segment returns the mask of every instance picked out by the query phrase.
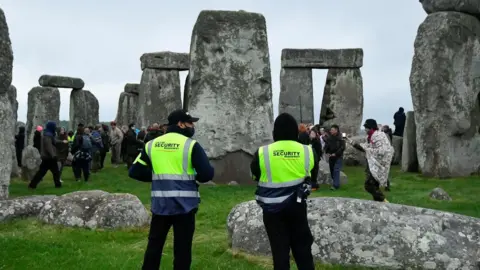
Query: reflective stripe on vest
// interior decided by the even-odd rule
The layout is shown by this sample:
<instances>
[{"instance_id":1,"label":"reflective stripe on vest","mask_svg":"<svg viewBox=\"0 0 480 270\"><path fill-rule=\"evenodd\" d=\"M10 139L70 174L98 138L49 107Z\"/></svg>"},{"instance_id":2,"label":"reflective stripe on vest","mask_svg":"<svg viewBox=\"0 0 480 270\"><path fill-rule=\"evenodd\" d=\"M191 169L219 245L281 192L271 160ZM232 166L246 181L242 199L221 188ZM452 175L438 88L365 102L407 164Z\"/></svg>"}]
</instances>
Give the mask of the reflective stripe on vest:
<instances>
[{"instance_id":1,"label":"reflective stripe on vest","mask_svg":"<svg viewBox=\"0 0 480 270\"><path fill-rule=\"evenodd\" d=\"M190 153L191 148L195 142L193 139L185 137L185 140L182 151L182 157L181 172L177 173L159 173L155 171L155 162L156 156L152 156L152 151L154 144L163 139L170 139L167 137L174 137L179 136L184 137L183 135L177 134L167 134L162 136L148 142L146 146L146 150L147 154L150 158L152 163L152 181L181 181L188 185L195 186L195 177L194 173L193 173L193 168L189 168L189 162L191 151ZM199 198L200 196L198 191L182 190L152 190L151 194L152 198L159 197L169 198L170 197L176 197L189 198L187 197ZM153 182L152 186L156 184ZM189 170L192 171L190 174Z\"/></svg>"},{"instance_id":2,"label":"reflective stripe on vest","mask_svg":"<svg viewBox=\"0 0 480 270\"><path fill-rule=\"evenodd\" d=\"M264 196L256 195L256 200L268 204L274 204L281 203L287 199L296 191L292 191L292 188L296 187L304 182L306 177L310 176L310 173L312 165L311 159L314 157L310 155L314 153L308 145L302 145L304 154L304 176L294 179L288 179L287 181L275 182L272 176L272 165L270 159L270 152L269 145L262 147L264 166L265 173L266 179L260 179L258 183L258 187L260 187L264 190L270 190L269 194L283 194L288 193L286 195L282 195L269 197Z\"/></svg>"}]
</instances>

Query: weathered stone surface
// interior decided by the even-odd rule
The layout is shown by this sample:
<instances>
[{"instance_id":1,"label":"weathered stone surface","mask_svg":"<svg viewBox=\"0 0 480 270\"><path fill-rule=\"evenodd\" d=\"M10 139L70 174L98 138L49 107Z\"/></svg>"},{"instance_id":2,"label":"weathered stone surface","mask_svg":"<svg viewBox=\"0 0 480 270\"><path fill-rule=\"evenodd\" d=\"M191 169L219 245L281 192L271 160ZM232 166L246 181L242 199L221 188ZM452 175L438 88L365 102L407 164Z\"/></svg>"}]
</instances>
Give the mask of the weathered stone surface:
<instances>
[{"instance_id":1,"label":"weathered stone surface","mask_svg":"<svg viewBox=\"0 0 480 270\"><path fill-rule=\"evenodd\" d=\"M480 248L480 219L434 210L394 204L388 204L355 199L339 198L315 198L308 201L308 214L309 224L315 241L312 247L312 252L316 260L341 265L354 265L368 267L379 267L383 269L436 269L477 269L477 253ZM270 247L267 235L264 228L261 210L253 200L234 206L227 219L227 225L231 249L244 251L255 255L264 254L270 254Z\"/></svg>"},{"instance_id":2,"label":"weathered stone surface","mask_svg":"<svg viewBox=\"0 0 480 270\"><path fill-rule=\"evenodd\" d=\"M320 122L325 126L336 124L340 125L340 131L348 134L355 135L358 133L363 119L363 107L364 103L363 94L363 81L360 69L329 69L327 76L323 97L320 115Z\"/></svg>"},{"instance_id":3,"label":"weathered stone surface","mask_svg":"<svg viewBox=\"0 0 480 270\"><path fill-rule=\"evenodd\" d=\"M79 89L77 90L82 89L85 85L84 81L82 79L78 78L62 76L50 75L42 75L39 79L39 85L45 87L66 88Z\"/></svg>"},{"instance_id":4,"label":"weathered stone surface","mask_svg":"<svg viewBox=\"0 0 480 270\"><path fill-rule=\"evenodd\" d=\"M112 194L99 190L93 190L91 191L81 191L69 193L55 198L47 202L40 212L38 218L47 223L73 227L85 227L93 229L98 228L110 228L112 229L130 227L138 227L148 225L150 218L148 212L136 196L129 194Z\"/></svg>"},{"instance_id":5,"label":"weathered stone surface","mask_svg":"<svg viewBox=\"0 0 480 270\"><path fill-rule=\"evenodd\" d=\"M354 49L282 49L281 64L282 68L288 67L295 68L315 68L319 69L334 68L359 68L363 66L363 49L358 48Z\"/></svg>"},{"instance_id":6,"label":"weathered stone surface","mask_svg":"<svg viewBox=\"0 0 480 270\"><path fill-rule=\"evenodd\" d=\"M295 117L296 120L301 123L314 123L314 98L313 91L312 70L308 68L282 68L280 75L280 85L281 87L279 99L279 109L278 107L279 114L284 113L288 113Z\"/></svg>"},{"instance_id":7,"label":"weathered stone surface","mask_svg":"<svg viewBox=\"0 0 480 270\"><path fill-rule=\"evenodd\" d=\"M146 53L142 55L140 59L141 63L141 68L142 70L150 68L151 69L179 70L184 71L189 69L189 53L179 53L167 51L162 52Z\"/></svg>"},{"instance_id":8,"label":"weathered stone surface","mask_svg":"<svg viewBox=\"0 0 480 270\"><path fill-rule=\"evenodd\" d=\"M169 70L149 69L143 69L140 85L138 100L138 111L136 124L139 126L148 126L155 122L160 123L166 123L169 114L173 111L182 108L181 93L179 71L175 70Z\"/></svg>"},{"instance_id":9,"label":"weathered stone surface","mask_svg":"<svg viewBox=\"0 0 480 270\"><path fill-rule=\"evenodd\" d=\"M8 198L8 187L10 183L11 174L12 168L12 146L14 142L13 132L14 130L14 126L12 121L13 117L12 109L8 95L4 93L0 95L0 125L1 129L0 136L0 200Z\"/></svg>"},{"instance_id":10,"label":"weathered stone surface","mask_svg":"<svg viewBox=\"0 0 480 270\"><path fill-rule=\"evenodd\" d=\"M183 99L183 110L188 111L188 98L190 91L188 81L189 83L189 74L188 74L185 80L184 88Z\"/></svg>"},{"instance_id":11,"label":"weathered stone surface","mask_svg":"<svg viewBox=\"0 0 480 270\"><path fill-rule=\"evenodd\" d=\"M140 84L132 83L127 83L124 88L124 92L129 93L137 94L138 96L139 92L139 88Z\"/></svg>"},{"instance_id":12,"label":"weathered stone surface","mask_svg":"<svg viewBox=\"0 0 480 270\"><path fill-rule=\"evenodd\" d=\"M401 167L402 171L407 172L418 172L417 146L416 139L416 134L415 117L413 111L406 112L406 121L404 131L402 151L402 160Z\"/></svg>"},{"instance_id":13,"label":"weathered stone surface","mask_svg":"<svg viewBox=\"0 0 480 270\"><path fill-rule=\"evenodd\" d=\"M70 96L70 102L69 113L70 117L69 124L69 130L74 130L80 122L86 125L95 125L99 123L99 103L96 97L90 91L86 90L72 90Z\"/></svg>"},{"instance_id":14,"label":"weathered stone surface","mask_svg":"<svg viewBox=\"0 0 480 270\"><path fill-rule=\"evenodd\" d=\"M360 151L356 149L348 143L346 143L346 147L343 156L343 165L346 166L366 166L367 164L365 153ZM354 136L350 138L355 142L360 143L365 143L368 136L364 135L357 135L359 136Z\"/></svg>"},{"instance_id":15,"label":"weathered stone surface","mask_svg":"<svg viewBox=\"0 0 480 270\"><path fill-rule=\"evenodd\" d=\"M456 1L448 0L420 0L424 10L429 14L436 12L451 11L455 11L469 14L477 16L480 16L480 2L477 0L454 0Z\"/></svg>"},{"instance_id":16,"label":"weathered stone surface","mask_svg":"<svg viewBox=\"0 0 480 270\"><path fill-rule=\"evenodd\" d=\"M440 12L429 15L419 27L415 43L415 51L410 78L411 91L415 114L417 153L420 170L424 175L443 178L447 177L466 176L479 171L480 161L480 104L478 95L480 91L480 21L471 15L455 12Z\"/></svg>"},{"instance_id":17,"label":"weathered stone surface","mask_svg":"<svg viewBox=\"0 0 480 270\"><path fill-rule=\"evenodd\" d=\"M251 155L262 145L271 142L273 119L271 75L265 17L260 14L241 11L202 11L199 15L193 30L190 57L188 109L192 115L201 117L200 121L196 124L197 128L195 137L205 149L209 158L220 159L232 152L243 151ZM223 168L224 173L231 172L231 177L222 181L236 181L240 183L245 183L248 169L237 175L232 172L238 170L237 166ZM241 154L239 162L243 164L245 155Z\"/></svg>"},{"instance_id":18,"label":"weathered stone surface","mask_svg":"<svg viewBox=\"0 0 480 270\"><path fill-rule=\"evenodd\" d=\"M31 145L28 145L23 149L22 154L22 176L23 180L27 181L31 181L38 170L42 162L40 153L39 152L36 148Z\"/></svg>"},{"instance_id":19,"label":"weathered stone surface","mask_svg":"<svg viewBox=\"0 0 480 270\"><path fill-rule=\"evenodd\" d=\"M52 121L59 122L60 98L60 93L57 88L49 87L34 87L29 91L28 96L28 102L27 121L26 128L28 144L33 144L33 139L35 127L39 125L44 126L48 121Z\"/></svg>"},{"instance_id":20,"label":"weathered stone surface","mask_svg":"<svg viewBox=\"0 0 480 270\"><path fill-rule=\"evenodd\" d=\"M7 93L10 103L12 110L12 135L14 139L16 132L17 115L18 107L17 94L17 90L14 85L10 85L8 89ZM20 168L18 167L15 148L14 143L15 145L15 141L13 138L11 147L12 149L12 165L11 176L12 178L19 177L20 175Z\"/></svg>"},{"instance_id":21,"label":"weathered stone surface","mask_svg":"<svg viewBox=\"0 0 480 270\"><path fill-rule=\"evenodd\" d=\"M319 184L323 184L332 185L333 182L332 179L329 166L328 161L322 159L319 163L319 171L317 179L317 183ZM342 186L348 184L348 179L347 175L343 172L341 170L340 175L340 186Z\"/></svg>"},{"instance_id":22,"label":"weathered stone surface","mask_svg":"<svg viewBox=\"0 0 480 270\"><path fill-rule=\"evenodd\" d=\"M215 169L215 175L213 181L220 184L226 184L231 181L235 181L241 185L253 185L257 184L252 179L250 172L250 164L253 156L241 150L239 151L232 152L220 157L214 159L210 159L211 164Z\"/></svg>"},{"instance_id":23,"label":"weathered stone surface","mask_svg":"<svg viewBox=\"0 0 480 270\"><path fill-rule=\"evenodd\" d=\"M439 200L451 201L452 200L451 198L446 191L442 189L437 187L438 188L433 189L429 196L434 199Z\"/></svg>"},{"instance_id":24,"label":"weathered stone surface","mask_svg":"<svg viewBox=\"0 0 480 270\"><path fill-rule=\"evenodd\" d=\"M396 135L392 136L392 145L394 148L394 155L392 160L392 164L395 165L397 165L401 163L402 159L402 153L403 141L403 137L395 136Z\"/></svg>"},{"instance_id":25,"label":"weathered stone surface","mask_svg":"<svg viewBox=\"0 0 480 270\"><path fill-rule=\"evenodd\" d=\"M8 221L15 218L19 218L36 217L44 206L46 202L56 197L55 195L47 195L45 196L39 196L19 197L11 199L5 200L0 200L0 222Z\"/></svg>"},{"instance_id":26,"label":"weathered stone surface","mask_svg":"<svg viewBox=\"0 0 480 270\"><path fill-rule=\"evenodd\" d=\"M130 93L123 92L120 94L117 112L116 121L118 126L128 125L137 121L138 111L138 95Z\"/></svg>"},{"instance_id":27,"label":"weathered stone surface","mask_svg":"<svg viewBox=\"0 0 480 270\"><path fill-rule=\"evenodd\" d=\"M10 37L9 36L9 30L5 15L2 9L0 7L0 64L1 62L0 69L0 94L4 94L8 91L8 87L11 85L12 79L13 59L13 55Z\"/></svg>"}]
</instances>

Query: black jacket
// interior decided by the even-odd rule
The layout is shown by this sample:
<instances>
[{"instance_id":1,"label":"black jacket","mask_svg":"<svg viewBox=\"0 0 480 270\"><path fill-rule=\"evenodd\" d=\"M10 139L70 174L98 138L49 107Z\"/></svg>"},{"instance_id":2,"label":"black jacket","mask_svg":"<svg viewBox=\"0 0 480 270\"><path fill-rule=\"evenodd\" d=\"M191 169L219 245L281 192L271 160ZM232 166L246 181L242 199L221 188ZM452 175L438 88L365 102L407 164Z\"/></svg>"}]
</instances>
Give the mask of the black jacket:
<instances>
[{"instance_id":1,"label":"black jacket","mask_svg":"<svg viewBox=\"0 0 480 270\"><path fill-rule=\"evenodd\" d=\"M164 134L161 130L153 130L149 131L147 135L145 137L144 142L146 143Z\"/></svg>"},{"instance_id":2,"label":"black jacket","mask_svg":"<svg viewBox=\"0 0 480 270\"><path fill-rule=\"evenodd\" d=\"M345 141L342 137L340 131L335 135L329 135L327 138L325 148L325 153L328 154L335 154L336 159L337 158L342 157L346 146Z\"/></svg>"}]
</instances>

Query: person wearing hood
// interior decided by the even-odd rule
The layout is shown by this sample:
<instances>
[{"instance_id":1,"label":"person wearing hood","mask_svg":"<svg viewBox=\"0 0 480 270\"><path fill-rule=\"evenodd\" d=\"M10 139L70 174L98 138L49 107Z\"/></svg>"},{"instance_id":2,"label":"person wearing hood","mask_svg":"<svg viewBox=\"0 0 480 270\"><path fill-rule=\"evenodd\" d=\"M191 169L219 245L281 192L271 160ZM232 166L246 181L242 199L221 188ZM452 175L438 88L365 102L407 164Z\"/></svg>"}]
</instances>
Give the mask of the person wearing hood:
<instances>
[{"instance_id":1,"label":"person wearing hood","mask_svg":"<svg viewBox=\"0 0 480 270\"><path fill-rule=\"evenodd\" d=\"M34 148L36 148L40 153L41 151L42 139L42 135L43 127L41 126L37 126L35 132L34 131L33 144Z\"/></svg>"},{"instance_id":2,"label":"person wearing hood","mask_svg":"<svg viewBox=\"0 0 480 270\"><path fill-rule=\"evenodd\" d=\"M60 127L57 134L56 141L57 158L57 162L59 169L60 178L61 180L62 173L69 153L69 149L68 136L66 132L66 128Z\"/></svg>"},{"instance_id":3,"label":"person wearing hood","mask_svg":"<svg viewBox=\"0 0 480 270\"><path fill-rule=\"evenodd\" d=\"M401 137L403 137L404 129L406 121L406 117L403 106L402 108L401 106L398 111L394 114L393 118L394 118L395 131L394 131L393 135Z\"/></svg>"},{"instance_id":4,"label":"person wearing hood","mask_svg":"<svg viewBox=\"0 0 480 270\"><path fill-rule=\"evenodd\" d=\"M19 126L19 131L17 135L15 135L15 146L17 161L18 166L21 167L22 167L22 163L21 158L22 160L22 154L25 144L25 128L26 127L22 126L20 128Z\"/></svg>"},{"instance_id":5,"label":"person wearing hood","mask_svg":"<svg viewBox=\"0 0 480 270\"><path fill-rule=\"evenodd\" d=\"M331 189L336 190L340 188L340 172L342 168L343 162L343 154L346 148L345 144L345 140L343 138L338 125L332 125L330 129L330 134L327 138L324 152L328 158L330 171L332 180L332 185Z\"/></svg>"},{"instance_id":6,"label":"person wearing hood","mask_svg":"<svg viewBox=\"0 0 480 270\"><path fill-rule=\"evenodd\" d=\"M104 167L104 162L106 158L107 153L110 151L110 144L109 129L107 125L103 124L102 123L102 127L101 134L103 147L101 151L100 152L101 156L100 165L100 169L103 169Z\"/></svg>"},{"instance_id":7,"label":"person wearing hood","mask_svg":"<svg viewBox=\"0 0 480 270\"><path fill-rule=\"evenodd\" d=\"M46 125L41 141L41 150L40 152L42 161L39 169L29 184L29 188L34 189L36 188L38 184L43 178L49 170L52 172L54 182L56 189L61 187L60 177L60 173L57 161L56 140L55 136L56 128L56 123L50 120Z\"/></svg>"},{"instance_id":8,"label":"person wearing hood","mask_svg":"<svg viewBox=\"0 0 480 270\"><path fill-rule=\"evenodd\" d=\"M169 127L166 134L148 142L129 170L129 176L134 179L145 182L151 182L152 192L151 208L152 216L147 248L145 255L142 269L159 269L164 245L171 226L173 226L174 244L174 262L173 269L190 269L192 258L192 242L195 229L195 218L200 200L197 181L204 183L213 179L214 171L204 150L200 144L191 138L195 132L194 123L200 119L191 116L183 110L176 110L168 116Z\"/></svg>"},{"instance_id":9,"label":"person wearing hood","mask_svg":"<svg viewBox=\"0 0 480 270\"><path fill-rule=\"evenodd\" d=\"M132 124L129 124L127 132L125 134L125 138L124 140L126 144L125 149L126 147L125 152L127 168L129 169L133 163L133 162L138 154L139 143L138 143L137 139L137 135L135 131L135 124L131 123Z\"/></svg>"},{"instance_id":10,"label":"person wearing hood","mask_svg":"<svg viewBox=\"0 0 480 270\"><path fill-rule=\"evenodd\" d=\"M367 160L367 166L365 170L366 174L366 178L364 186L366 191L370 193L375 201L384 202L388 202L385 197L385 196L379 188L387 186L391 162L394 154L394 149L385 133L380 131L378 128L377 122L373 119L367 119L364 124L364 127L367 133L367 143L356 143L349 138L347 138L348 142L355 148L360 151L364 152Z\"/></svg>"},{"instance_id":11,"label":"person wearing hood","mask_svg":"<svg viewBox=\"0 0 480 270\"><path fill-rule=\"evenodd\" d=\"M311 189L311 179L317 179L319 158L311 146L298 143L299 132L296 119L288 113L281 113L274 122L273 137L274 143L259 148L254 154L250 167L254 180L258 182L256 193L256 200L263 211L263 220L270 243L273 257L274 269L290 269L290 250L291 248L298 269L307 270L314 270L314 264L311 247L313 243L313 237L308 224L306 199Z\"/></svg>"}]
</instances>

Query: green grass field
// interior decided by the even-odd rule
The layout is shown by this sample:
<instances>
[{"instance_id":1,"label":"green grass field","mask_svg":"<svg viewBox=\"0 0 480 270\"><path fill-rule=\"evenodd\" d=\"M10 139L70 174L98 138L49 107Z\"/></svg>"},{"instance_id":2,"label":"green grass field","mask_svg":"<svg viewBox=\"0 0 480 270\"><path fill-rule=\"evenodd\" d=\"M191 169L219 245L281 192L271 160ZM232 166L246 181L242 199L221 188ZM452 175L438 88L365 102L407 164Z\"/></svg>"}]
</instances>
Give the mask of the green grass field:
<instances>
[{"instance_id":1,"label":"green grass field","mask_svg":"<svg viewBox=\"0 0 480 270\"><path fill-rule=\"evenodd\" d=\"M73 270L140 269L147 241L148 227L139 229L115 231L66 228L42 224L33 219L8 221L0 226L0 270L13 269L66 269ZM270 258L250 256L231 252L227 243L226 218L232 207L241 202L253 199L254 187L224 186L201 186L202 202L197 216L192 269L272 269ZM395 167L392 172L392 192L387 194L389 202L438 209L476 217L480 217L480 177L475 177L447 180L431 180L412 174L402 174ZM71 168L66 168L63 177L63 189L54 189L50 173L34 192L27 189L27 183L20 180L13 180L10 189L11 197L39 194L61 194L79 190L101 189L109 192L130 193L137 195L148 208L150 188L148 183L142 183L128 178L126 167L114 169L109 167L92 176L91 182L87 184L74 182ZM338 191L330 191L325 185L312 196L332 196L371 199L363 189L363 167L350 167L343 170L349 177L349 184ZM172 269L173 252L172 247L172 238L170 234L165 247L162 262L162 269ZM429 192L436 187L440 187L446 190L454 200L450 202L435 201L428 198ZM359 269L336 266L322 265L318 264L316 269Z\"/></svg>"}]
</instances>

